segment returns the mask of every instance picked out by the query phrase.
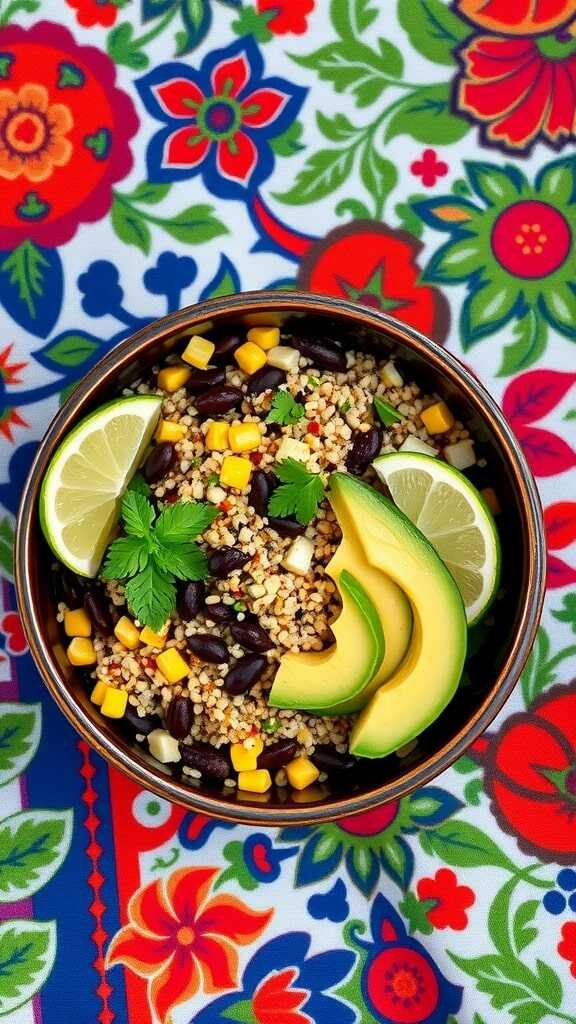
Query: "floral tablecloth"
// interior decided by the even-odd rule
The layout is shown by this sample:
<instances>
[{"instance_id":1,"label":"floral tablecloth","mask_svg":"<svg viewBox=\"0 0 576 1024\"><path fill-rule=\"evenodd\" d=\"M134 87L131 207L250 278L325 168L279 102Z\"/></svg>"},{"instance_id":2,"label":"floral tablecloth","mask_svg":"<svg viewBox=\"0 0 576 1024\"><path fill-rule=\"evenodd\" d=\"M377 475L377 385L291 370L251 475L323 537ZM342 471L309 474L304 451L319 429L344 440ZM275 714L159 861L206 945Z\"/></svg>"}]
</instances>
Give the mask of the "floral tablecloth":
<instances>
[{"instance_id":1,"label":"floral tablecloth","mask_svg":"<svg viewBox=\"0 0 576 1024\"><path fill-rule=\"evenodd\" d=\"M576 1021L576 680L575 348L576 332L576 3L572 0L153 0L0 0L0 503L1 614L0 705L0 1018L14 1024L230 1024L547 1024ZM490 732L433 785L369 814L330 825L267 831L205 819L157 799L111 769L69 727L45 692L27 651L10 582L13 526L21 485L39 439L59 404L93 362L136 328L185 303L246 288L296 286L355 299L392 313L449 347L491 388L509 417L540 486L546 517L549 589L544 618L521 684Z\"/></svg>"}]
</instances>

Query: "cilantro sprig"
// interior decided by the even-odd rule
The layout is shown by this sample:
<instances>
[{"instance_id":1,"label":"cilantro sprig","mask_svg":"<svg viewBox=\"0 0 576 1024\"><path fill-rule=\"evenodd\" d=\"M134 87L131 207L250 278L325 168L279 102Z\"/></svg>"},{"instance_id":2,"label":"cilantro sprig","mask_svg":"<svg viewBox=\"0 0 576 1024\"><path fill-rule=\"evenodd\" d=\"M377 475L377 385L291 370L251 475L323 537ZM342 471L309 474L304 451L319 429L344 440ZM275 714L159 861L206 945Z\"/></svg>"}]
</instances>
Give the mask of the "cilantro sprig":
<instances>
[{"instance_id":1,"label":"cilantro sprig","mask_svg":"<svg viewBox=\"0 0 576 1024\"><path fill-rule=\"evenodd\" d=\"M307 471L303 465L293 458L287 458L278 463L274 470L275 475L280 479L281 485L275 489L269 501L268 508L270 515L281 518L293 515L302 526L311 522L317 513L320 504L325 496L325 488L320 475Z\"/></svg>"},{"instance_id":2,"label":"cilantro sprig","mask_svg":"<svg viewBox=\"0 0 576 1024\"><path fill-rule=\"evenodd\" d=\"M201 580L208 576L208 562L205 554L193 539L205 531L219 513L211 504L196 502L177 502L165 507L158 517L148 497L137 490L131 489L126 492L122 503L121 514L126 535L114 540L109 547L101 575L105 579L125 581L125 592L128 605L140 622L156 631L160 630L176 605L176 593L175 580Z\"/></svg>"},{"instance_id":3,"label":"cilantro sprig","mask_svg":"<svg viewBox=\"0 0 576 1024\"><path fill-rule=\"evenodd\" d=\"M292 425L298 422L305 414L305 409L303 405L295 400L289 391L283 390L279 390L274 396L266 422L277 423L283 425Z\"/></svg>"}]
</instances>

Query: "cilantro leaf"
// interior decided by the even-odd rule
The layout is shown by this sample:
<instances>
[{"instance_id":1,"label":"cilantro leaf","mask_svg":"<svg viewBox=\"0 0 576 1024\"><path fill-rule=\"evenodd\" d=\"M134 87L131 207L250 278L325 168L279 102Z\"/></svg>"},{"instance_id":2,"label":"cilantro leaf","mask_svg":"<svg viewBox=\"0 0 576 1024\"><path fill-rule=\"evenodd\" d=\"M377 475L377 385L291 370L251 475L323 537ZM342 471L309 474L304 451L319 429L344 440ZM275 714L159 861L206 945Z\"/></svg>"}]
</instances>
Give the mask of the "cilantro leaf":
<instances>
[{"instance_id":1,"label":"cilantro leaf","mask_svg":"<svg viewBox=\"0 0 576 1024\"><path fill-rule=\"evenodd\" d=\"M110 546L108 550L105 563L100 575L105 579L119 580L136 574L145 568L149 559L149 545L147 539L143 537L127 536L116 539Z\"/></svg>"},{"instance_id":2,"label":"cilantro leaf","mask_svg":"<svg viewBox=\"0 0 576 1024\"><path fill-rule=\"evenodd\" d=\"M158 519L155 526L154 533L160 545L188 541L205 531L219 514L219 510L213 505L208 503L180 501L165 507Z\"/></svg>"},{"instance_id":3,"label":"cilantro leaf","mask_svg":"<svg viewBox=\"0 0 576 1024\"><path fill-rule=\"evenodd\" d=\"M141 473L137 472L132 478L128 486L127 491L134 491L149 497L151 490L150 486L146 481Z\"/></svg>"},{"instance_id":4,"label":"cilantro leaf","mask_svg":"<svg viewBox=\"0 0 576 1024\"><path fill-rule=\"evenodd\" d=\"M148 536L155 516L154 508L146 496L134 490L130 490L125 493L122 503L121 513L126 533L132 536L141 538Z\"/></svg>"},{"instance_id":5,"label":"cilantro leaf","mask_svg":"<svg viewBox=\"0 0 576 1024\"><path fill-rule=\"evenodd\" d=\"M283 390L279 390L274 396L266 422L277 423L284 425L291 425L297 423L305 414L305 409L303 405L295 400L289 391Z\"/></svg>"},{"instance_id":6,"label":"cilantro leaf","mask_svg":"<svg viewBox=\"0 0 576 1024\"><path fill-rule=\"evenodd\" d=\"M125 590L126 599L131 610L137 619L156 631L161 630L175 606L176 589L172 578L159 570L153 561L149 561L145 568L130 579L126 585Z\"/></svg>"},{"instance_id":7,"label":"cilantro leaf","mask_svg":"<svg viewBox=\"0 0 576 1024\"><path fill-rule=\"evenodd\" d=\"M275 474L282 482L280 486L275 489L269 501L268 508L270 515L282 518L293 514L301 525L305 525L312 521L318 511L318 507L326 495L321 475L308 472L303 465L294 459L288 458L280 462L275 468Z\"/></svg>"},{"instance_id":8,"label":"cilantro leaf","mask_svg":"<svg viewBox=\"0 0 576 1024\"><path fill-rule=\"evenodd\" d=\"M178 579L195 581L204 579L209 575L208 562L207 556L195 542L177 542L166 544L159 548L154 555L154 562L160 570L171 574Z\"/></svg>"}]
</instances>

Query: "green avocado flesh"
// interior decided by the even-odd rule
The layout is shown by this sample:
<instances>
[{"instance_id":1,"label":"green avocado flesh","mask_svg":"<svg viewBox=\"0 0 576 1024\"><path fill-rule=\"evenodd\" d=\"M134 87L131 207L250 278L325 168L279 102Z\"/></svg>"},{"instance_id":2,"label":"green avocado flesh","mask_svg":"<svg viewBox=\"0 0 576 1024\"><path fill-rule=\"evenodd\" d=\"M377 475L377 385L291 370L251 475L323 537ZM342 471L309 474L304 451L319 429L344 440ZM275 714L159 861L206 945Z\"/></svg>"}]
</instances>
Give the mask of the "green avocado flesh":
<instances>
[{"instance_id":1,"label":"green avocado flesh","mask_svg":"<svg viewBox=\"0 0 576 1024\"><path fill-rule=\"evenodd\" d=\"M333 576L342 598L342 612L331 627L336 642L325 651L290 653L283 656L269 696L269 704L274 707L300 709L338 715L346 713L347 704L362 693L376 672L384 655L384 639L379 617L366 592L350 572L341 570L339 577Z\"/></svg>"},{"instance_id":2,"label":"green avocado flesh","mask_svg":"<svg viewBox=\"0 0 576 1024\"><path fill-rule=\"evenodd\" d=\"M332 474L330 482L332 504L345 534L353 531L369 564L389 577L403 590L411 604L414 620L411 642L406 656L392 676L378 689L359 716L351 734L350 749L355 755L373 758L386 756L413 739L436 719L452 698L459 684L466 654L467 626L463 602L452 576L427 540L395 506L372 488L349 475L337 472Z\"/></svg>"}]
</instances>

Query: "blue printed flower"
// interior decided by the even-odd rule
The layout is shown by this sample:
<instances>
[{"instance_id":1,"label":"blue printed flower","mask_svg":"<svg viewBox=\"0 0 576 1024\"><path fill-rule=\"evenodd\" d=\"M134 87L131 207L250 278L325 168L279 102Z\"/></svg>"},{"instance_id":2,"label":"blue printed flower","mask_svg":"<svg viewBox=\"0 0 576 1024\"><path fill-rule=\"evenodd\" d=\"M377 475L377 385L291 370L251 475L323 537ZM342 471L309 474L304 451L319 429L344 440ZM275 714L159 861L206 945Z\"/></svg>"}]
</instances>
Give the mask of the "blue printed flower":
<instances>
[{"instance_id":1,"label":"blue printed flower","mask_svg":"<svg viewBox=\"0 0 576 1024\"><path fill-rule=\"evenodd\" d=\"M225 198L244 198L247 192L254 191L271 173L275 159L268 140L283 133L296 118L307 91L278 77L262 78L263 63L261 54L252 37L244 37L224 49L215 51L206 57L198 70L178 61L161 65L137 81L137 88L148 112L166 125L150 142L147 155L148 175L153 182L174 182L202 173L206 187L212 194Z\"/></svg>"},{"instance_id":2,"label":"blue printed flower","mask_svg":"<svg viewBox=\"0 0 576 1024\"><path fill-rule=\"evenodd\" d=\"M576 871L570 868L565 868L558 873L556 881L558 886L561 891L554 889L545 893L542 902L545 909L551 914L556 916L562 914L568 906L572 912L576 912Z\"/></svg>"},{"instance_id":3,"label":"blue printed flower","mask_svg":"<svg viewBox=\"0 0 576 1024\"><path fill-rule=\"evenodd\" d=\"M355 945L366 953L361 975L361 986L364 1003L377 1020L390 1024L406 1024L410 1022L425 1024L445 1024L449 1015L457 1013L461 1006L463 990L446 979L422 944L408 934L400 917L383 894L374 900L370 920L372 942L359 937L358 932L364 926L357 922L357 929L352 929L352 938Z\"/></svg>"},{"instance_id":4,"label":"blue printed flower","mask_svg":"<svg viewBox=\"0 0 576 1024\"><path fill-rule=\"evenodd\" d=\"M166 295L176 289L180 291L192 284L197 274L197 265L192 258L185 256L177 256L174 252L167 251L160 254L155 267L150 268L144 273L143 281L146 288L151 294Z\"/></svg>"},{"instance_id":5,"label":"blue printed flower","mask_svg":"<svg viewBox=\"0 0 576 1024\"><path fill-rule=\"evenodd\" d=\"M331 950L308 958L311 939L305 932L292 932L273 939L260 948L244 970L242 991L220 997L200 1011L194 1018L194 1024L228 1024L232 1021L250 1020L260 1024L352 1024L356 1019L356 1013L338 997L327 992L343 981L351 970L355 960L355 954L347 950Z\"/></svg>"},{"instance_id":6,"label":"blue printed flower","mask_svg":"<svg viewBox=\"0 0 576 1024\"><path fill-rule=\"evenodd\" d=\"M119 282L119 272L114 264L106 260L98 260L91 263L86 271L78 277L78 288L83 294L82 307L89 316L100 317L114 312L122 303L124 294Z\"/></svg>"}]
</instances>

